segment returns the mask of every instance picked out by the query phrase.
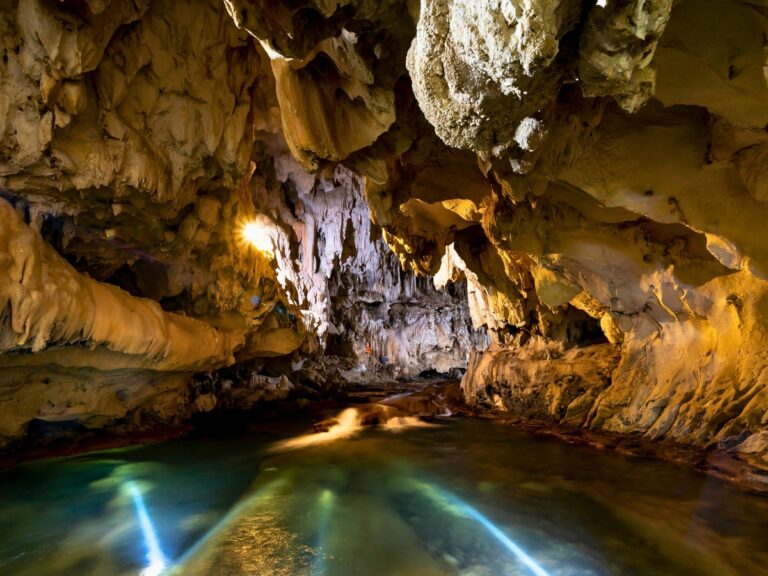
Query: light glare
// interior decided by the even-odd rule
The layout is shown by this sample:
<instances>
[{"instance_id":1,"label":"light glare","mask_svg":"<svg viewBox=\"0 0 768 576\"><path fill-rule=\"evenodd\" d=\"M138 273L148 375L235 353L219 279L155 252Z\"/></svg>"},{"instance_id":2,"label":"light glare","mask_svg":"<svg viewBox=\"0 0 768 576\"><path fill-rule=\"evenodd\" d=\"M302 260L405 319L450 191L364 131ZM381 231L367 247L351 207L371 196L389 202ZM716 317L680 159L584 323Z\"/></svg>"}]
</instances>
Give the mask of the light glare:
<instances>
[{"instance_id":1,"label":"light glare","mask_svg":"<svg viewBox=\"0 0 768 576\"><path fill-rule=\"evenodd\" d=\"M529 555L498 528L495 524L473 507L467 503L461 502L460 507L468 516L475 520L485 528L494 537L512 553L523 564L536 576L549 576L547 572L532 559Z\"/></svg>"},{"instance_id":2,"label":"light glare","mask_svg":"<svg viewBox=\"0 0 768 576\"><path fill-rule=\"evenodd\" d=\"M446 508L454 514L472 519L483 527L498 541L518 559L523 565L527 567L534 576L550 576L548 572L542 567L529 555L490 520L478 510L449 491L441 489L436 486L414 480L413 482L428 496L440 504L447 504Z\"/></svg>"},{"instance_id":3,"label":"light glare","mask_svg":"<svg viewBox=\"0 0 768 576\"><path fill-rule=\"evenodd\" d=\"M255 221L249 221L242 226L241 233L244 240L250 245L260 251L271 254L274 248L272 239L264 226Z\"/></svg>"},{"instance_id":4,"label":"light glare","mask_svg":"<svg viewBox=\"0 0 768 576\"><path fill-rule=\"evenodd\" d=\"M316 505L316 509L319 514L317 525L317 553L313 567L312 576L323 576L326 572L326 558L328 554L326 543L332 510L335 502L335 496L334 492L327 488L322 490Z\"/></svg>"},{"instance_id":5,"label":"light glare","mask_svg":"<svg viewBox=\"0 0 768 576\"><path fill-rule=\"evenodd\" d=\"M140 490L132 481L128 486L129 492L133 500L143 537L146 553L147 566L141 572L141 576L158 576L166 569L167 563L165 556L162 552L156 532L151 521Z\"/></svg>"}]
</instances>

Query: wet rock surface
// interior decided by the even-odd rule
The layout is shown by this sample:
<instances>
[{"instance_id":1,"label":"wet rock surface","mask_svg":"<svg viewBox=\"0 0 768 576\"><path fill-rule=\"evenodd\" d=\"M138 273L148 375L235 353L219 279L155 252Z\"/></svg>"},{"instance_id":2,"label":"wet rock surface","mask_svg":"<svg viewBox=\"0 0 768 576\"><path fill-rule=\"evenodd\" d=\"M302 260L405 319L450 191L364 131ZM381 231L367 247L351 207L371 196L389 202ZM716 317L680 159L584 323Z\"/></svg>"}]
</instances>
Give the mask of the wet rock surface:
<instances>
[{"instance_id":1,"label":"wet rock surface","mask_svg":"<svg viewBox=\"0 0 768 576\"><path fill-rule=\"evenodd\" d=\"M386 385L380 387L350 388L343 402L354 400L355 422L362 427L391 427L417 425L419 421L438 423L446 417L477 417L496 421L530 434L555 438L574 445L589 446L597 450L615 451L630 458L657 459L702 472L727 481L748 492L768 494L768 471L764 462L741 449L735 450L722 446L698 447L668 440L653 440L636 433L624 434L591 429L579 419L565 418L556 421L546 409L550 404L543 403L537 407L515 405L516 414L492 403L467 405L462 388L466 383L454 380L408 381L397 387ZM314 422L313 429L321 436L342 425L342 418L337 414L330 417L321 417Z\"/></svg>"},{"instance_id":2,"label":"wet rock surface","mask_svg":"<svg viewBox=\"0 0 768 576\"><path fill-rule=\"evenodd\" d=\"M408 417L413 423L415 418L430 422L436 418L456 416L469 413L468 408L464 402L458 381L405 381L398 387L387 385L378 388L370 385L360 388L349 388L345 396L346 401L356 401L353 405L358 414L358 421L361 426L396 426ZM340 424L338 416L317 421L313 425L315 432L327 432Z\"/></svg>"}]
</instances>

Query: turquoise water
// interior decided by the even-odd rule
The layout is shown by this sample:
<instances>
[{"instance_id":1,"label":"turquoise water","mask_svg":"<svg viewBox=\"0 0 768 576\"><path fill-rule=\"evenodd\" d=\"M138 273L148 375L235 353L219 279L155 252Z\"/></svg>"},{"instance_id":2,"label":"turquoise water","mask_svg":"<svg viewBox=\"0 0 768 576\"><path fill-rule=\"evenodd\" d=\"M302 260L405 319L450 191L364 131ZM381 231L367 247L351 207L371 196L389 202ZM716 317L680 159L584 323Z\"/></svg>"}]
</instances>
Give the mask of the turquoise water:
<instances>
[{"instance_id":1,"label":"turquoise water","mask_svg":"<svg viewBox=\"0 0 768 576\"><path fill-rule=\"evenodd\" d=\"M301 423L270 426L272 430L93 453L70 458L35 462L0 473L0 575L76 575L286 575L460 575L464 576L547 575L752 575L768 573L768 499L742 493L715 479L658 461L636 459L528 435L492 421L456 419L433 428L406 429L399 432L368 430L333 442L285 452L269 452L276 442L307 431Z\"/></svg>"}]
</instances>

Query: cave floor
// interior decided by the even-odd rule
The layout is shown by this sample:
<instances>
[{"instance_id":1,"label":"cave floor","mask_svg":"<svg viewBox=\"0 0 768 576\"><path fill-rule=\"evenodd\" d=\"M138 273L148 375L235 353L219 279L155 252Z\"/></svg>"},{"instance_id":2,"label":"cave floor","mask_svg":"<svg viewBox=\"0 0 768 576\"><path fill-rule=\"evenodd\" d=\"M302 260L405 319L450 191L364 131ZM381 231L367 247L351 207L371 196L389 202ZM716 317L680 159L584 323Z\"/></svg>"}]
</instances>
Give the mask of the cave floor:
<instances>
[{"instance_id":1,"label":"cave floor","mask_svg":"<svg viewBox=\"0 0 768 576\"><path fill-rule=\"evenodd\" d=\"M768 563L768 499L743 492L716 478L657 460L635 458L524 433L495 421L459 418L440 421L439 425L394 429L357 429L336 441L283 451L285 440L308 437L311 421L278 421L243 432L185 438L156 444L31 462L0 473L0 573L23 576L156 574L213 575L464 575L702 575L759 574Z\"/></svg>"}]
</instances>

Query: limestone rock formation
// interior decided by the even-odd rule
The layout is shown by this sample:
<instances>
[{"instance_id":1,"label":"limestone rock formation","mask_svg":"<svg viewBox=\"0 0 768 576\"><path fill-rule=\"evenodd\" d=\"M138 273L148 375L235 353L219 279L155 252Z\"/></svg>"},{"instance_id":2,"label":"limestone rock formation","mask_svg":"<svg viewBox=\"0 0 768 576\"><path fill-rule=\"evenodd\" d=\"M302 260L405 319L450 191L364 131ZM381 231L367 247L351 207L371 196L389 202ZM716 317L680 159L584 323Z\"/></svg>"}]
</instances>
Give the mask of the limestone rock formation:
<instances>
[{"instance_id":1,"label":"limestone rock formation","mask_svg":"<svg viewBox=\"0 0 768 576\"><path fill-rule=\"evenodd\" d=\"M413 80L414 92L425 115L447 145L500 156L508 147L533 147L528 141L541 129L535 115L551 104L557 94L557 87L568 71L558 60L562 38L576 25L580 10L579 2L544 0L534 2L445 0L424 2L419 17L416 35L408 56L408 68Z\"/></svg>"},{"instance_id":2,"label":"limestone rock formation","mask_svg":"<svg viewBox=\"0 0 768 576\"><path fill-rule=\"evenodd\" d=\"M234 5L211 0L184 2L90 2L74 5L36 0L21 0L4 4L0 17L4 40L0 85L0 285L0 399L14 414L2 421L0 444L12 445L28 432L59 426L128 431L175 423L215 405L248 408L257 398L270 399L265 381L248 376L226 389L198 389L193 374L237 364L257 370L263 359L294 353L316 355L332 337L351 362L388 360L401 374L466 365L470 345L485 343L481 331L475 336L461 302L456 316L452 298L436 292L430 282L401 271L369 217L360 177L351 171L314 175L306 171L341 160L372 143L395 123L395 75L389 75L384 36L377 47L361 40L354 28L322 35L298 59L271 58L275 50L236 27L229 15ZM269 253L249 246L241 232L246 222L257 223L276 249ZM388 26L403 54L413 26L407 13ZM384 18L384 7L372 2L365 9L366 17ZM384 65L368 58L374 48Z\"/></svg>"},{"instance_id":3,"label":"limestone rock formation","mask_svg":"<svg viewBox=\"0 0 768 576\"><path fill-rule=\"evenodd\" d=\"M375 219L405 266L444 278L467 278L473 318L507 348L494 363L522 364L528 353L525 337L550 342L544 348L572 350L602 339L598 349L609 377L584 398L584 425L696 444L729 446L758 445L767 406L760 371L765 364L760 335L746 325L739 311L761 300L765 241L758 231L767 211L762 198L762 151L766 143L765 7L757 3L719 0L668 2L471 2L433 0L412 11L417 26L405 64L417 105L435 131L433 135L409 97L396 99L398 122L369 147L352 154L345 162L366 176L368 198ZM476 359L464 386L470 401L482 401L490 370ZM350 20L365 3L352 1L344 6ZM328 31L343 25L328 12L323 19ZM276 32L252 30L266 43ZM517 410L528 405L522 394L516 404L502 407ZM297 55L278 48L278 57L293 58ZM708 347L705 334L718 334ZM726 326L741 325L738 336Z\"/></svg>"},{"instance_id":4,"label":"limestone rock formation","mask_svg":"<svg viewBox=\"0 0 768 576\"><path fill-rule=\"evenodd\" d=\"M467 375L462 382L464 394L472 399L474 405L490 407L521 417L555 421L566 425L580 427L587 424L595 403L611 383L611 377L619 360L619 351L608 343L569 347L539 338L535 338L513 349L492 349L482 354L473 354Z\"/></svg>"},{"instance_id":5,"label":"limestone rock formation","mask_svg":"<svg viewBox=\"0 0 768 576\"><path fill-rule=\"evenodd\" d=\"M107 369L146 368L165 370L200 370L231 362L234 349L239 343L234 335L220 331L198 320L166 312L154 301L133 296L111 285L97 282L80 274L25 224L6 201L0 199L0 219L4 223L0 232L0 259L3 265L0 281L0 306L5 312L2 318L1 361L4 366L38 365L53 363ZM77 349L67 348L74 344L92 349L94 353L83 357Z\"/></svg>"},{"instance_id":6,"label":"limestone rock formation","mask_svg":"<svg viewBox=\"0 0 768 576\"><path fill-rule=\"evenodd\" d=\"M265 149L260 163L262 170L253 176L254 200L261 213L269 215L275 223L275 256L279 280L288 288L291 301L301 311L309 331L328 354L355 359L357 371L370 372L391 365L391 375L414 375L430 367L446 373L452 368L466 366L471 348L486 348L487 340L481 323L473 322L469 313L466 290L458 278L437 290L431 278L417 276L410 270L402 270L398 259L386 246L380 228L371 221L361 177L339 165L330 178L320 178L307 187L305 171L290 157L284 154L274 157ZM276 194L268 188L278 185L281 178L285 194Z\"/></svg>"},{"instance_id":7,"label":"limestone rock formation","mask_svg":"<svg viewBox=\"0 0 768 576\"><path fill-rule=\"evenodd\" d=\"M641 3L607 2L591 7L580 42L578 91L564 84L543 126L545 135L532 146L519 144L507 168L499 158L489 164L498 188L481 221L484 235L504 262L507 278L523 275L524 300L538 319L521 329L550 335L553 346L567 345L568 337L552 334L551 324L542 326L542 318L574 307L598 321L606 340L618 347L621 358L604 383L585 387L576 403L584 408L583 426L701 445L732 446L758 444L768 406L761 374L765 364L761 333L753 331L763 315L758 309L763 287L762 252L766 244L757 221L767 213L754 188L763 168L751 163L765 144L765 39L759 37L766 24L764 9L748 4L717 2ZM491 403L486 386L502 391L499 408L568 422L564 413L539 394L539 370L527 361L532 351L515 340L508 349L474 361L464 383L470 401ZM549 369L582 378L567 355L548 358ZM440 131L451 125L430 117L443 140L485 154L489 148L474 141L452 141ZM486 121L503 130L509 117L488 115ZM603 363L615 356L611 348L604 344ZM555 386L566 397L573 384ZM566 59L568 46L561 42L561 53ZM466 102L480 102L480 91Z\"/></svg>"},{"instance_id":8,"label":"limestone rock formation","mask_svg":"<svg viewBox=\"0 0 768 576\"><path fill-rule=\"evenodd\" d=\"M14 208L2 204L0 292L6 300L0 364L31 366L48 358L70 358L67 369L101 369L109 354L134 369L195 371L294 353L294 361L335 348L359 362L368 344L408 372L425 363L448 367L466 360L472 347L483 348L486 331L495 346L483 356L475 352L463 386L468 402L602 430L731 449L752 460L768 462L764 292L768 273L768 240L763 232L768 196L768 5L759 0L366 0L278 2L259 0L121 1L57 3L46 0L13 0L0 10L4 57L0 69L0 193ZM128 332L103 334L98 313L107 294L113 301L113 322ZM269 245L249 249L238 232L245 222L257 223ZM19 398L23 370L2 390L5 399ZM40 295L62 292L55 306ZM186 337L210 345L188 348Z\"/></svg>"}]
</instances>

